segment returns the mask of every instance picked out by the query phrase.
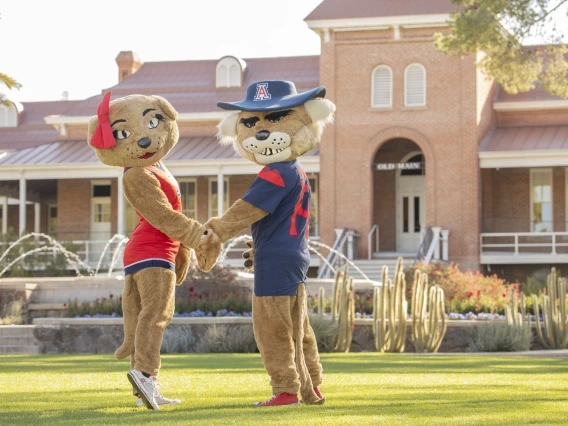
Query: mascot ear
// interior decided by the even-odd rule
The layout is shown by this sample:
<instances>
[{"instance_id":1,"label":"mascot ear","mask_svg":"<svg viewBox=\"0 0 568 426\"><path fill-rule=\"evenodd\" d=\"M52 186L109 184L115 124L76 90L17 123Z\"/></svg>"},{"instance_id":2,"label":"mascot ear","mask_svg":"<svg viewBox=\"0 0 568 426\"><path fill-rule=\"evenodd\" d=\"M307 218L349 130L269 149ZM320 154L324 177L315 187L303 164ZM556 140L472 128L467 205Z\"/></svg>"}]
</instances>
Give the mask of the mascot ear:
<instances>
[{"instance_id":1,"label":"mascot ear","mask_svg":"<svg viewBox=\"0 0 568 426\"><path fill-rule=\"evenodd\" d=\"M90 119L88 127L88 141L89 145L91 144L91 140L94 132L99 123L98 117L95 115Z\"/></svg>"},{"instance_id":2,"label":"mascot ear","mask_svg":"<svg viewBox=\"0 0 568 426\"><path fill-rule=\"evenodd\" d=\"M308 100L304 105L306 111L313 123L319 122L323 124L327 124L333 122L333 115L336 109L335 105L331 101L321 98Z\"/></svg>"},{"instance_id":3,"label":"mascot ear","mask_svg":"<svg viewBox=\"0 0 568 426\"><path fill-rule=\"evenodd\" d=\"M177 120L178 116L177 112L169 102L164 98L160 96L152 95L154 96L149 96L152 98L157 101L159 105L162 110L166 115L166 116L172 120Z\"/></svg>"},{"instance_id":4,"label":"mascot ear","mask_svg":"<svg viewBox=\"0 0 568 426\"><path fill-rule=\"evenodd\" d=\"M219 131L217 135L221 142L222 143L232 142L237 136L237 128L238 120L240 113L238 112L230 115L225 118L221 121L217 127Z\"/></svg>"}]
</instances>

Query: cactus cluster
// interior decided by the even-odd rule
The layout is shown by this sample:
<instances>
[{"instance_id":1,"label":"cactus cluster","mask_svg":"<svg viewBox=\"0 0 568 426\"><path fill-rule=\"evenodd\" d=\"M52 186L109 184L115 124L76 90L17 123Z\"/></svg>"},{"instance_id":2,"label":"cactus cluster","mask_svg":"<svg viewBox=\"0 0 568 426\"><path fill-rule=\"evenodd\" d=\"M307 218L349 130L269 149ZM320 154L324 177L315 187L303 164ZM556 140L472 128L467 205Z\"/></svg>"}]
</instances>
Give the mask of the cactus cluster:
<instances>
[{"instance_id":1,"label":"cactus cluster","mask_svg":"<svg viewBox=\"0 0 568 426\"><path fill-rule=\"evenodd\" d=\"M375 346L377 351L382 352L403 352L406 338L406 323L407 303L405 299L406 282L403 270L402 258L399 258L396 265L394 277L395 281L394 285L388 277L388 267L383 265L382 276L382 285L375 287L374 293L373 314L373 329L375 337Z\"/></svg>"},{"instance_id":2,"label":"cactus cluster","mask_svg":"<svg viewBox=\"0 0 568 426\"><path fill-rule=\"evenodd\" d=\"M354 291L353 278L350 278L348 272L348 265L337 271L332 293L331 317L332 323L338 323L338 335L334 350L338 352L348 352L351 344L354 327L355 314ZM320 295L320 300L323 298Z\"/></svg>"},{"instance_id":3,"label":"cactus cluster","mask_svg":"<svg viewBox=\"0 0 568 426\"><path fill-rule=\"evenodd\" d=\"M415 347L416 352L436 352L440 345L445 334L447 326L445 318L444 293L442 289L438 286L428 286L428 275L417 270L415 273L412 289L411 309L412 317L412 341Z\"/></svg>"},{"instance_id":4,"label":"cactus cluster","mask_svg":"<svg viewBox=\"0 0 568 426\"><path fill-rule=\"evenodd\" d=\"M521 294L520 301L516 290L514 288L511 292L511 303L505 307L506 311L506 317L507 323L509 327L517 327L521 326L530 328L531 324L530 315L527 315L526 310L526 297L524 293Z\"/></svg>"},{"instance_id":5,"label":"cactus cluster","mask_svg":"<svg viewBox=\"0 0 568 426\"><path fill-rule=\"evenodd\" d=\"M318 293L318 317L323 317L325 306L324 304L325 290L323 287L320 287Z\"/></svg>"},{"instance_id":6,"label":"cactus cluster","mask_svg":"<svg viewBox=\"0 0 568 426\"><path fill-rule=\"evenodd\" d=\"M536 321L536 327L537 335L541 343L545 348L552 349L564 349L568 347L568 321L566 303L566 297L567 286L566 279L558 276L555 268L552 268L551 273L548 277L547 282L547 294L541 294L540 299L537 295L533 295L533 303ZM542 322L540 318L539 298L542 304Z\"/></svg>"}]
</instances>

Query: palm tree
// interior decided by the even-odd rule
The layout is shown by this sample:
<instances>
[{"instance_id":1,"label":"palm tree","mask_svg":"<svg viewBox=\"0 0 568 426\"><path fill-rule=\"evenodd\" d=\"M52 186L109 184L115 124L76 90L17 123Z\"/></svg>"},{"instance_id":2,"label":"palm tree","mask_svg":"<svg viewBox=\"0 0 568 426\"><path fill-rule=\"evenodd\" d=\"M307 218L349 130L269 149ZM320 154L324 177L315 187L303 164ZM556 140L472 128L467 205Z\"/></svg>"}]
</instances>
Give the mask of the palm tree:
<instances>
[{"instance_id":1,"label":"palm tree","mask_svg":"<svg viewBox=\"0 0 568 426\"><path fill-rule=\"evenodd\" d=\"M0 83L4 85L9 89L19 89L21 88L21 84L9 76L5 74L0 72ZM0 105L11 105L14 103L13 102L9 100L5 94L1 93L0 94Z\"/></svg>"}]
</instances>

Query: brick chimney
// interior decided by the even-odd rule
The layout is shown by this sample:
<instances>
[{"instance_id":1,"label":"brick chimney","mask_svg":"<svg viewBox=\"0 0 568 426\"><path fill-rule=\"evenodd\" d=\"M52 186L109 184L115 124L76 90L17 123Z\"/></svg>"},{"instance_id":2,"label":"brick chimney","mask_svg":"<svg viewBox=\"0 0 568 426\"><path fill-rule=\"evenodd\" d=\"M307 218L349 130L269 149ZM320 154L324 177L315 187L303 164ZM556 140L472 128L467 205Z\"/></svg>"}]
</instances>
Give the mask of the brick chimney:
<instances>
[{"instance_id":1,"label":"brick chimney","mask_svg":"<svg viewBox=\"0 0 568 426\"><path fill-rule=\"evenodd\" d=\"M130 51L121 51L115 59L118 66L119 72L119 83L123 80L136 72L143 64L143 63L134 52Z\"/></svg>"}]
</instances>

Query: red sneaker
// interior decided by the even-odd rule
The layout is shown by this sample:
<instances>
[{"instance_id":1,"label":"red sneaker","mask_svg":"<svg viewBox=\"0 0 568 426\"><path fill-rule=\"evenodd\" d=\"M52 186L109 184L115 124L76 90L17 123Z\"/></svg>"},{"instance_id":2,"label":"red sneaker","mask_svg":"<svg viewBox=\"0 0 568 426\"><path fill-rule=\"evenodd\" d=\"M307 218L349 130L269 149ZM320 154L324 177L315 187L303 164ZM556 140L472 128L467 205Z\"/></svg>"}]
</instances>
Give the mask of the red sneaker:
<instances>
[{"instance_id":1,"label":"red sneaker","mask_svg":"<svg viewBox=\"0 0 568 426\"><path fill-rule=\"evenodd\" d=\"M266 401L262 402L255 402L254 405L257 406L267 407L270 406L295 405L299 405L299 400L297 395L292 394L283 392L273 396L273 397Z\"/></svg>"},{"instance_id":2,"label":"red sneaker","mask_svg":"<svg viewBox=\"0 0 568 426\"><path fill-rule=\"evenodd\" d=\"M320 391L318 387L317 386L313 388L315 389L313 389L315 393L318 397L318 398L323 399L324 399L324 398Z\"/></svg>"}]
</instances>

